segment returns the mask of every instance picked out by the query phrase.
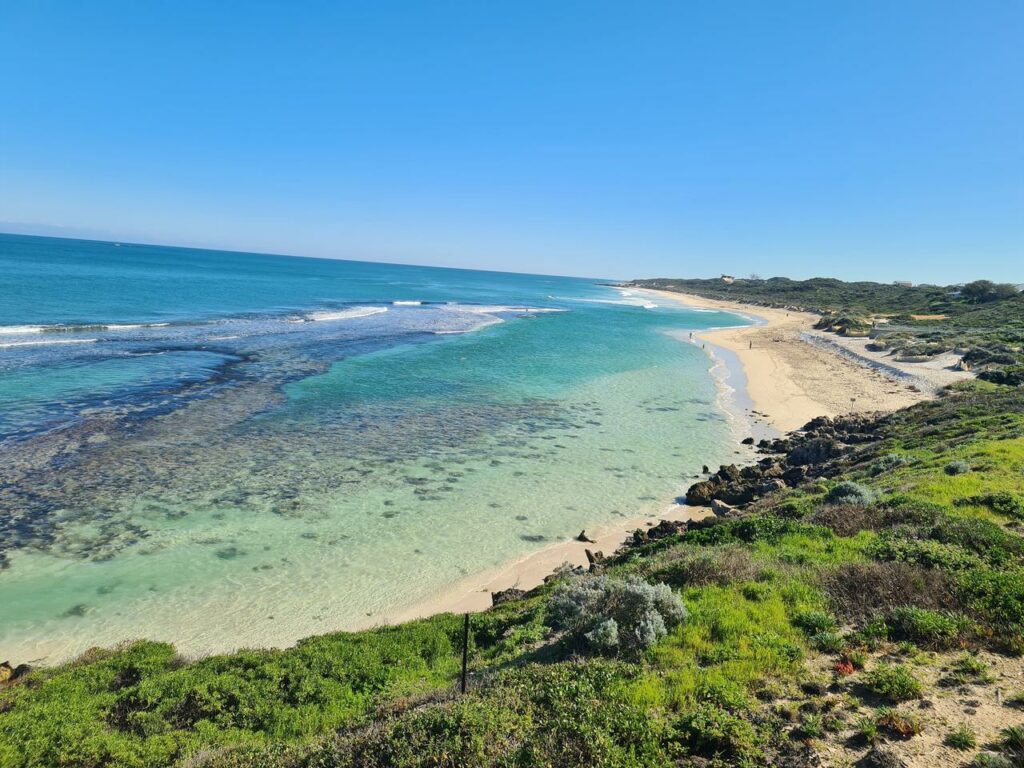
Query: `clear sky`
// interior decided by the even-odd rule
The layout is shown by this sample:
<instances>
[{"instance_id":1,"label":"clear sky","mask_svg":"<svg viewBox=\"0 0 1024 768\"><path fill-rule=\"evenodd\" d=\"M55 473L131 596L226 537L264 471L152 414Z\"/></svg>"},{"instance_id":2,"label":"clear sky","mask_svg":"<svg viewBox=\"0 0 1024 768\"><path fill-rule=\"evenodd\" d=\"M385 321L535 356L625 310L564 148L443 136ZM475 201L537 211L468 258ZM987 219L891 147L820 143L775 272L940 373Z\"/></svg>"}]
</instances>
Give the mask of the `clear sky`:
<instances>
[{"instance_id":1,"label":"clear sky","mask_svg":"<svg viewBox=\"0 0 1024 768\"><path fill-rule=\"evenodd\" d=\"M982 277L1024 283L1024 1L972 0L675 2L443 1L301 2L8 0L0 8L0 230L335 257L610 277L716 275L721 272L949 282Z\"/></svg>"}]
</instances>

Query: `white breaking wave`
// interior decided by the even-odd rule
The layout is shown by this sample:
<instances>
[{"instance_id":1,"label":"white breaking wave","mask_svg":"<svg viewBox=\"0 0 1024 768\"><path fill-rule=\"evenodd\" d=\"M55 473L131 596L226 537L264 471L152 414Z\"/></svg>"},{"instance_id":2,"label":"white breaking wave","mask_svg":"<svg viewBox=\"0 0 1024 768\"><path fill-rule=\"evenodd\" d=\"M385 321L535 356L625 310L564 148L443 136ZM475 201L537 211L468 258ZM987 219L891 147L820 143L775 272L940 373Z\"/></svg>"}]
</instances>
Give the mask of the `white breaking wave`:
<instances>
[{"instance_id":1,"label":"white breaking wave","mask_svg":"<svg viewBox=\"0 0 1024 768\"><path fill-rule=\"evenodd\" d=\"M387 307L355 307L342 310L323 311L310 313L304 319L315 322L344 320L365 317L381 313L388 312Z\"/></svg>"},{"instance_id":2,"label":"white breaking wave","mask_svg":"<svg viewBox=\"0 0 1024 768\"><path fill-rule=\"evenodd\" d=\"M414 300L397 300L392 302L393 305L398 306L418 306L422 304L422 301Z\"/></svg>"},{"instance_id":3,"label":"white breaking wave","mask_svg":"<svg viewBox=\"0 0 1024 768\"><path fill-rule=\"evenodd\" d=\"M35 346L69 344L96 343L98 339L93 338L91 339L58 339L38 340L15 342L8 342L0 343L0 348L5 348L29 346Z\"/></svg>"},{"instance_id":4,"label":"white breaking wave","mask_svg":"<svg viewBox=\"0 0 1024 768\"><path fill-rule=\"evenodd\" d=\"M14 326L0 326L0 335L35 333L42 333L46 328L46 326L36 325L18 325Z\"/></svg>"},{"instance_id":5,"label":"white breaking wave","mask_svg":"<svg viewBox=\"0 0 1024 768\"><path fill-rule=\"evenodd\" d=\"M103 326L104 329L113 331L124 330L131 330L145 328L159 328L166 327L170 324L166 322L162 322L160 323L125 324L108 324Z\"/></svg>"},{"instance_id":6,"label":"white breaking wave","mask_svg":"<svg viewBox=\"0 0 1024 768\"><path fill-rule=\"evenodd\" d=\"M130 330L149 328L167 327L170 323L163 322L157 323L120 324L92 323L69 325L64 324L0 326L0 335L16 335L34 333L65 333Z\"/></svg>"}]
</instances>

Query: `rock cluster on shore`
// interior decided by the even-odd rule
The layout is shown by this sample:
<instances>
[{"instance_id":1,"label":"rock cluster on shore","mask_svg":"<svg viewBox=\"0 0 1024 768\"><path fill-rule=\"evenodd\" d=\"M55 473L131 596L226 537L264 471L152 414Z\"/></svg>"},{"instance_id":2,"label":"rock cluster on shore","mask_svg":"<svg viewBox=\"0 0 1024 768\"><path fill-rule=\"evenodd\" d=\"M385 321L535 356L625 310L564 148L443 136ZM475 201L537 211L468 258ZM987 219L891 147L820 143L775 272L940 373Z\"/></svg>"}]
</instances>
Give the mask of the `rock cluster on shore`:
<instances>
[{"instance_id":1,"label":"rock cluster on shore","mask_svg":"<svg viewBox=\"0 0 1024 768\"><path fill-rule=\"evenodd\" d=\"M800 430L783 439L759 441L758 447L766 456L755 463L741 468L734 465L724 465L709 478L693 484L680 500L692 506L711 506L719 515L724 511L722 505L743 506L775 491L788 487L795 487L811 479L828 475L829 462L846 454L851 446L870 441L874 435L876 421L872 415L860 414L835 418L821 417L811 420Z\"/></svg>"}]
</instances>

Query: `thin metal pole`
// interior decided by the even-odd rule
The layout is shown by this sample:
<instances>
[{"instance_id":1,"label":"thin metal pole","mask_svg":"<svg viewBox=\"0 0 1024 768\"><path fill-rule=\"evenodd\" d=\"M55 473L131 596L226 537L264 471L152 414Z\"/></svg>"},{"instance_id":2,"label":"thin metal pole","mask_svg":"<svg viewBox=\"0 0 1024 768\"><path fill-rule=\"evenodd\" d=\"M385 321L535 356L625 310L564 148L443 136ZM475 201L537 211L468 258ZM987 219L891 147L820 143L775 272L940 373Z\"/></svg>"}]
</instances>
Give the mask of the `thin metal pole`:
<instances>
[{"instance_id":1,"label":"thin metal pole","mask_svg":"<svg viewBox=\"0 0 1024 768\"><path fill-rule=\"evenodd\" d=\"M465 695L467 688L468 649L469 640L470 620L470 614L466 613L464 617L462 657L461 693Z\"/></svg>"}]
</instances>

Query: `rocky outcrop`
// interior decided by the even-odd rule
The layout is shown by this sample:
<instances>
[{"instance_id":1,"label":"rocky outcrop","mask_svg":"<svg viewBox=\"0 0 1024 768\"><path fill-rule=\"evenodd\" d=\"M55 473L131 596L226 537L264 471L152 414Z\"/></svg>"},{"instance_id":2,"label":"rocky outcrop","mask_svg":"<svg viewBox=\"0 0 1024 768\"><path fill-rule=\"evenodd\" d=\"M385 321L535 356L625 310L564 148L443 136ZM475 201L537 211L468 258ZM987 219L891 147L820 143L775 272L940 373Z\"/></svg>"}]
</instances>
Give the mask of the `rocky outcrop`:
<instances>
[{"instance_id":1,"label":"rocky outcrop","mask_svg":"<svg viewBox=\"0 0 1024 768\"><path fill-rule=\"evenodd\" d=\"M829 476L837 471L837 463L856 450L856 446L877 440L878 418L870 415L851 415L837 418L821 417L812 420L786 438L770 441L762 440L758 445L760 451L768 455L753 464L739 468L735 465L723 465L716 473L690 486L682 500L693 506L709 506L716 502L733 507L742 507L758 499L789 487L795 487L817 478Z\"/></svg>"},{"instance_id":2,"label":"rocky outcrop","mask_svg":"<svg viewBox=\"0 0 1024 768\"><path fill-rule=\"evenodd\" d=\"M507 589L491 593L492 603L492 607L503 603L516 601L522 599L528 593L524 590L513 588Z\"/></svg>"}]
</instances>

